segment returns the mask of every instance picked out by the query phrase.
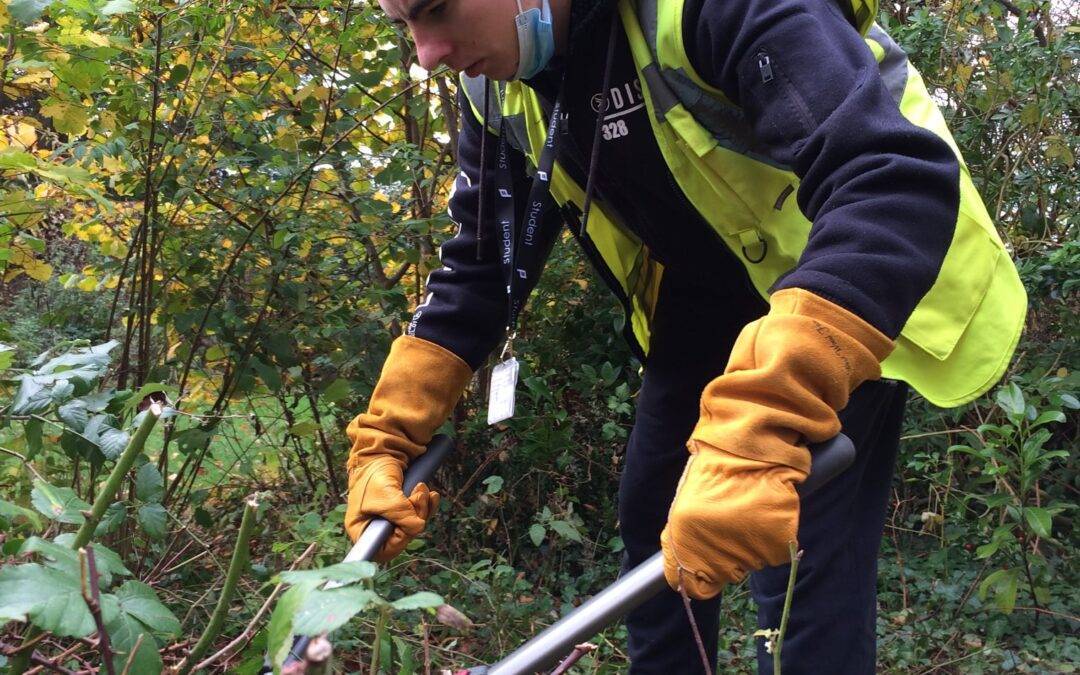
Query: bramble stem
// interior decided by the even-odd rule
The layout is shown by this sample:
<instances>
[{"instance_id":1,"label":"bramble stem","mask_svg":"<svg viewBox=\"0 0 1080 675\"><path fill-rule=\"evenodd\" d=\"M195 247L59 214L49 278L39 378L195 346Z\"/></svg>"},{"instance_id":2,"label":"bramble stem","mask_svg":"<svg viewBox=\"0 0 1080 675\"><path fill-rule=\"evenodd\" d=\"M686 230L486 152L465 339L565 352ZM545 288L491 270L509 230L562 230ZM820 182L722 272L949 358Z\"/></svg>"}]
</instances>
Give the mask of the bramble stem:
<instances>
[{"instance_id":1,"label":"bramble stem","mask_svg":"<svg viewBox=\"0 0 1080 675\"><path fill-rule=\"evenodd\" d=\"M795 586L797 571L803 552L799 550L794 542L789 542L790 566L790 571L780 626L774 643L773 656L773 669L774 675L781 675L781 654L783 642L788 624Z\"/></svg>"},{"instance_id":2,"label":"bramble stem","mask_svg":"<svg viewBox=\"0 0 1080 675\"><path fill-rule=\"evenodd\" d=\"M179 675L187 675L218 636L242 572L247 565L249 541L254 527L256 510L259 506L256 496L252 494L245 502L239 532L223 587L217 603L208 623L195 646L176 670Z\"/></svg>"}]
</instances>

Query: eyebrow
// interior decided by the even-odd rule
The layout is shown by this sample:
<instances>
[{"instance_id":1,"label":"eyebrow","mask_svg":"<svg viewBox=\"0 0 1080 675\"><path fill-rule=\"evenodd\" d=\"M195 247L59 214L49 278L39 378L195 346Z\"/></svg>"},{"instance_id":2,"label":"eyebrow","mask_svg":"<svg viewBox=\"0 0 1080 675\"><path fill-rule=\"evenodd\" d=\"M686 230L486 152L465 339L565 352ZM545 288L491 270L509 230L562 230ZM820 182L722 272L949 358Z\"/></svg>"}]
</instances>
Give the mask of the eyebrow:
<instances>
[{"instance_id":1,"label":"eyebrow","mask_svg":"<svg viewBox=\"0 0 1080 675\"><path fill-rule=\"evenodd\" d=\"M418 0L406 11L407 19L402 19L394 18L390 21L395 24L403 24L406 20L413 21L418 17L423 10L437 0Z\"/></svg>"}]
</instances>

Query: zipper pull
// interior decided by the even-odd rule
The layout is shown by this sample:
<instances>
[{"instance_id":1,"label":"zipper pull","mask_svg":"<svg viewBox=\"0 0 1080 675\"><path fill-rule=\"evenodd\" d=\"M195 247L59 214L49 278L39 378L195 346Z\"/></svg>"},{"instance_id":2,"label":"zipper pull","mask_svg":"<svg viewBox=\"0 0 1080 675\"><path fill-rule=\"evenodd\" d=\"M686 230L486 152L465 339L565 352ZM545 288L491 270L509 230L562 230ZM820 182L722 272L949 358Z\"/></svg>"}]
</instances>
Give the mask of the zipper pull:
<instances>
[{"instance_id":1,"label":"zipper pull","mask_svg":"<svg viewBox=\"0 0 1080 675\"><path fill-rule=\"evenodd\" d=\"M761 78L763 84L767 84L772 81L774 77L770 58L767 53L762 52L757 55L757 62Z\"/></svg>"}]
</instances>

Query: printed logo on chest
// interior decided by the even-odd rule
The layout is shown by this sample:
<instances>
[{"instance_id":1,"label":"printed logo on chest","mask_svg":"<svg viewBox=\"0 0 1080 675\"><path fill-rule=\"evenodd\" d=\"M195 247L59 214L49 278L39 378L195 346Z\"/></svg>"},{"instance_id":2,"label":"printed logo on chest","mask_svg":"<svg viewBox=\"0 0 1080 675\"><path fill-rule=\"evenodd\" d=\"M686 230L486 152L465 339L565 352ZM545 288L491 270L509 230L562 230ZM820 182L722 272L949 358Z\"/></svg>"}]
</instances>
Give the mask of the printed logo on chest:
<instances>
[{"instance_id":1,"label":"printed logo on chest","mask_svg":"<svg viewBox=\"0 0 1080 675\"><path fill-rule=\"evenodd\" d=\"M631 113L641 110L645 107L639 78L635 78L620 85L614 86L609 89L601 132L604 140L613 140L627 136L630 132L629 122ZM591 97L590 104L593 111L598 114L604 104L604 97L598 92Z\"/></svg>"}]
</instances>

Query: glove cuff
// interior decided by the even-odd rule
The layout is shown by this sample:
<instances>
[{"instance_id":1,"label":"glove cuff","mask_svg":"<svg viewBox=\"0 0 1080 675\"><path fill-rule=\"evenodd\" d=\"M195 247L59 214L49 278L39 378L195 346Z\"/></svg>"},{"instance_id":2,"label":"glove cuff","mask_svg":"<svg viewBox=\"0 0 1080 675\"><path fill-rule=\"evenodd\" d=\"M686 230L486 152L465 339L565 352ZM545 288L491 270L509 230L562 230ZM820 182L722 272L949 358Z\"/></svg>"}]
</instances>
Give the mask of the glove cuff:
<instances>
[{"instance_id":1,"label":"glove cuff","mask_svg":"<svg viewBox=\"0 0 1080 675\"><path fill-rule=\"evenodd\" d=\"M828 441L841 430L837 412L846 406L850 394L862 381L880 378L880 363L895 347L892 340L851 312L808 291L794 288L779 291L772 296L770 313L745 327L735 344L724 374L706 385L701 401L701 416L691 438L703 446L711 446L745 458L790 466L808 474L810 467L810 454L801 444Z\"/></svg>"},{"instance_id":2,"label":"glove cuff","mask_svg":"<svg viewBox=\"0 0 1080 675\"><path fill-rule=\"evenodd\" d=\"M446 420L472 376L472 370L461 358L441 346L423 339L405 335L394 340L371 398L368 411L354 418L345 431L352 443L347 468L351 476L355 468L366 464L376 458L389 456L403 466L424 452L436 429Z\"/></svg>"}]
</instances>

